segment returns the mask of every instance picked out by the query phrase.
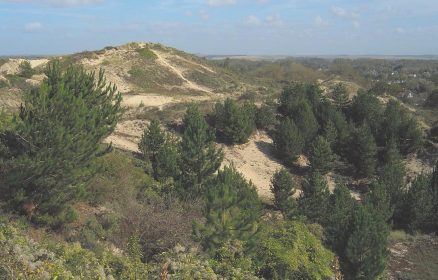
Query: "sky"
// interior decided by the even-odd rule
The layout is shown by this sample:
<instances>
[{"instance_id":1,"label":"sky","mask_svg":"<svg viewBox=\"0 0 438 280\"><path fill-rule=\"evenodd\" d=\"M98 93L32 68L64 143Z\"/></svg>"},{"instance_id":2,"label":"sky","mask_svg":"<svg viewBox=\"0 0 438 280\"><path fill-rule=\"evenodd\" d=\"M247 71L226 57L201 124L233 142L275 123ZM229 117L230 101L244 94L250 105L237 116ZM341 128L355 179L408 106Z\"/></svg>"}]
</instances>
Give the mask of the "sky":
<instances>
[{"instance_id":1,"label":"sky","mask_svg":"<svg viewBox=\"0 0 438 280\"><path fill-rule=\"evenodd\" d=\"M284 0L124 0L0 0L0 55L51 55L101 49L106 46L116 46L130 42L157 42L192 53L208 55L401 55L438 55L438 0Z\"/></svg>"}]
</instances>

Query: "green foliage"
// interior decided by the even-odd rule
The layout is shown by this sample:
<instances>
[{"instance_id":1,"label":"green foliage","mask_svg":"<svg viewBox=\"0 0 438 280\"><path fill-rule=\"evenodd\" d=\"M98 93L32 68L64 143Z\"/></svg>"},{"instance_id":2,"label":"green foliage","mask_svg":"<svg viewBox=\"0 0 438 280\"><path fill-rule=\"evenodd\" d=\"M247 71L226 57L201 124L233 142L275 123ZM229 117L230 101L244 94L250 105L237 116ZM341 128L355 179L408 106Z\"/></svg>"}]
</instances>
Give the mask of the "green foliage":
<instances>
[{"instance_id":1,"label":"green foliage","mask_svg":"<svg viewBox=\"0 0 438 280\"><path fill-rule=\"evenodd\" d=\"M375 137L377 135L380 129L381 120L383 119L383 109L378 98L370 94L363 92L358 92L358 95L354 97L352 105L350 109L349 114L356 124L361 125L366 122L370 127L371 131Z\"/></svg>"},{"instance_id":2,"label":"green foliage","mask_svg":"<svg viewBox=\"0 0 438 280\"><path fill-rule=\"evenodd\" d=\"M215 126L219 137L227 144L242 144L248 141L249 136L251 135L255 128L255 108L253 104L246 102L243 106L239 106L234 100L227 98L223 104L218 102L215 106Z\"/></svg>"},{"instance_id":3,"label":"green foliage","mask_svg":"<svg viewBox=\"0 0 438 280\"><path fill-rule=\"evenodd\" d=\"M151 164L154 179L158 181L164 181L170 177L176 177L178 168L177 164L178 158L177 147L177 143L174 137L170 134L161 130L159 121L153 120L144 131L139 144L139 149L142 155L142 159Z\"/></svg>"},{"instance_id":4,"label":"green foliage","mask_svg":"<svg viewBox=\"0 0 438 280\"><path fill-rule=\"evenodd\" d=\"M206 220L204 224L195 222L194 227L194 234L196 238L207 251L213 253L226 241L235 239L251 243L258 230L258 222L260 215L261 205L255 188L252 184L247 182L234 168L225 167L223 171L219 171L216 177L212 178L208 185L205 194L205 204L203 213Z\"/></svg>"},{"instance_id":5,"label":"green foliage","mask_svg":"<svg viewBox=\"0 0 438 280\"><path fill-rule=\"evenodd\" d=\"M153 60L157 59L157 55L151 50L147 47L143 47L145 48L140 48L136 49L136 51L140 56L141 58Z\"/></svg>"},{"instance_id":6,"label":"green foliage","mask_svg":"<svg viewBox=\"0 0 438 280\"><path fill-rule=\"evenodd\" d=\"M255 280L260 279L253 274L255 269L252 261L249 257L245 255L245 249L244 242L237 240L231 240L226 242L218 249L214 258L209 261L212 267L216 274L220 275L226 279L245 280Z\"/></svg>"},{"instance_id":7,"label":"green foliage","mask_svg":"<svg viewBox=\"0 0 438 280\"><path fill-rule=\"evenodd\" d=\"M309 153L309 159L313 170L317 171L323 174L330 172L333 168L335 159L336 159L335 155L332 151L330 144L324 137L318 136L311 145Z\"/></svg>"},{"instance_id":8,"label":"green foliage","mask_svg":"<svg viewBox=\"0 0 438 280\"><path fill-rule=\"evenodd\" d=\"M294 180L291 174L285 169L281 169L274 174L271 180L271 185L270 189L274 196L274 206L288 216L292 216L296 214L297 203L293 196L296 190Z\"/></svg>"},{"instance_id":9,"label":"green foliage","mask_svg":"<svg viewBox=\"0 0 438 280\"><path fill-rule=\"evenodd\" d=\"M54 224L62 223L64 219L72 219L72 213L68 208L68 202L83 193L83 181L90 177L94 171L89 168L92 160L108 151L109 147L102 148L101 143L113 130L121 114L121 95L117 93L115 87L106 85L103 70L97 77L92 73L88 73L82 68L73 67L64 72L60 70L59 64L55 62L48 66L46 72L47 78L40 88L24 94L24 102L16 122L14 130L0 135L0 141L9 149L0 168L0 175L3 179L2 191L8 193L7 200L19 209L26 204L33 206L36 216L42 217L41 221L49 221Z\"/></svg>"},{"instance_id":10,"label":"green foliage","mask_svg":"<svg viewBox=\"0 0 438 280\"><path fill-rule=\"evenodd\" d=\"M27 237L14 223L0 223L0 279L16 279L20 280L29 279L128 279L147 279L147 267L143 262L137 267L128 257L121 255L115 255L105 249L101 254L97 255L90 251L83 248L77 243L70 244L62 242L54 242L50 243L42 242L36 242ZM142 273L135 275L136 271L142 271Z\"/></svg>"},{"instance_id":11,"label":"green foliage","mask_svg":"<svg viewBox=\"0 0 438 280\"><path fill-rule=\"evenodd\" d=\"M349 99L349 95L347 89L344 84L340 83L338 84L337 84L333 90L333 96L334 102L338 108L344 108L349 105L350 101Z\"/></svg>"},{"instance_id":12,"label":"green foliage","mask_svg":"<svg viewBox=\"0 0 438 280\"><path fill-rule=\"evenodd\" d=\"M405 212L402 214L405 218L406 228L412 231L421 230L424 232L438 232L438 223L436 218L438 213L438 182L437 184L438 162L433 174L422 174L417 177L408 190L406 195L404 207Z\"/></svg>"},{"instance_id":13,"label":"green foliage","mask_svg":"<svg viewBox=\"0 0 438 280\"><path fill-rule=\"evenodd\" d=\"M377 161L377 146L370 128L366 123L359 127L355 129L350 145L350 157L352 162L356 168L357 174L367 177L373 175L376 169Z\"/></svg>"},{"instance_id":14,"label":"green foliage","mask_svg":"<svg viewBox=\"0 0 438 280\"><path fill-rule=\"evenodd\" d=\"M327 279L333 275L331 266L334 256L330 251L323 247L320 240L311 233L306 225L300 222L280 222L263 227L261 231L256 253L256 263L258 267L259 275L265 279Z\"/></svg>"},{"instance_id":15,"label":"green foliage","mask_svg":"<svg viewBox=\"0 0 438 280\"><path fill-rule=\"evenodd\" d=\"M19 76L21 77L28 78L28 79L32 77L35 72L32 68L30 62L26 60L24 60L20 63L19 68Z\"/></svg>"},{"instance_id":16,"label":"green foliage","mask_svg":"<svg viewBox=\"0 0 438 280\"><path fill-rule=\"evenodd\" d=\"M429 95L427 99L425 104L430 107L438 107L438 89L434 89Z\"/></svg>"},{"instance_id":17,"label":"green foliage","mask_svg":"<svg viewBox=\"0 0 438 280\"><path fill-rule=\"evenodd\" d=\"M293 120L287 117L282 119L275 129L273 140L274 145L277 155L288 164L293 163L298 157L304 149L305 142L303 137L300 131Z\"/></svg>"},{"instance_id":18,"label":"green foliage","mask_svg":"<svg viewBox=\"0 0 438 280\"><path fill-rule=\"evenodd\" d=\"M154 183L152 178L149 175L145 174L143 169L137 165L135 160L131 157L123 153L116 152L114 151L96 159L93 162L93 166L96 166L97 173L86 183L87 199L92 205L102 205L108 203L114 206L114 203L126 201L130 197L136 197L139 192L152 187Z\"/></svg>"},{"instance_id":19,"label":"green foliage","mask_svg":"<svg viewBox=\"0 0 438 280\"><path fill-rule=\"evenodd\" d=\"M330 196L329 198L327 212L327 220L323 223L328 244L337 252L344 252L346 241L349 235L355 207L357 202L352 197L348 188L344 185L338 185Z\"/></svg>"},{"instance_id":20,"label":"green foliage","mask_svg":"<svg viewBox=\"0 0 438 280\"><path fill-rule=\"evenodd\" d=\"M222 151L215 148L214 139L214 134L208 126L204 118L201 114L197 106L191 105L187 110L186 114L183 120L184 131L183 133L179 151L180 155L179 166L181 173L179 177L178 187L180 196L186 199L195 198L202 196L205 190L205 183L209 178L213 174L217 171L220 166L223 159L223 155Z\"/></svg>"},{"instance_id":21,"label":"green foliage","mask_svg":"<svg viewBox=\"0 0 438 280\"><path fill-rule=\"evenodd\" d=\"M329 196L329 192L326 179L317 171L313 171L302 183L302 194L299 199L298 202L300 213L307 217L308 220L314 223L324 224L327 214L327 209Z\"/></svg>"},{"instance_id":22,"label":"green foliage","mask_svg":"<svg viewBox=\"0 0 438 280\"><path fill-rule=\"evenodd\" d=\"M422 133L418 123L401 105L398 101L390 100L385 110L380 133L379 138L382 143L388 143L394 139L401 151L405 154L414 152L421 146L422 138Z\"/></svg>"},{"instance_id":23,"label":"green foliage","mask_svg":"<svg viewBox=\"0 0 438 280\"><path fill-rule=\"evenodd\" d=\"M258 129L267 129L274 125L276 121L276 109L274 105L269 103L263 103L260 108L257 109L256 116L256 125Z\"/></svg>"},{"instance_id":24,"label":"green foliage","mask_svg":"<svg viewBox=\"0 0 438 280\"><path fill-rule=\"evenodd\" d=\"M349 271L353 279L361 279L372 280L377 278L385 269L387 253L387 238L389 231L385 222L379 219L380 217L374 215L374 212L369 205L359 205L356 209L353 222L351 234L348 240L345 253L346 258L349 265Z\"/></svg>"}]
</instances>

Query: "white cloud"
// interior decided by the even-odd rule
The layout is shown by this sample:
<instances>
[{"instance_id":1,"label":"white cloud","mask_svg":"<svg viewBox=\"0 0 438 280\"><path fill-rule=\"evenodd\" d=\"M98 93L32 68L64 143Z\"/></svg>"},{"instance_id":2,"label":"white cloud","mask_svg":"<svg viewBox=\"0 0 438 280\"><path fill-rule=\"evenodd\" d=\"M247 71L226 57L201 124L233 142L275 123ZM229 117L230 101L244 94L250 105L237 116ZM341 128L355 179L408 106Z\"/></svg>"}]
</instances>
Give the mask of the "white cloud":
<instances>
[{"instance_id":1,"label":"white cloud","mask_svg":"<svg viewBox=\"0 0 438 280\"><path fill-rule=\"evenodd\" d=\"M43 27L42 23L38 22L32 22L27 24L26 24L24 28L25 31L28 32L37 32L42 30L43 28Z\"/></svg>"},{"instance_id":2,"label":"white cloud","mask_svg":"<svg viewBox=\"0 0 438 280\"><path fill-rule=\"evenodd\" d=\"M350 21L353 27L357 28L361 25L360 24L359 20L360 16L357 12L349 11L341 7L336 6L332 6L330 10L333 15L339 18Z\"/></svg>"},{"instance_id":3,"label":"white cloud","mask_svg":"<svg viewBox=\"0 0 438 280\"><path fill-rule=\"evenodd\" d=\"M247 17L245 21L245 25L248 26L254 27L259 26L262 24L262 21L257 17L253 15L251 15Z\"/></svg>"},{"instance_id":4,"label":"white cloud","mask_svg":"<svg viewBox=\"0 0 438 280\"><path fill-rule=\"evenodd\" d=\"M283 21L279 15L269 15L268 17L267 15L265 22L266 20L267 25L268 25L272 27L280 27L284 26L284 22Z\"/></svg>"},{"instance_id":5,"label":"white cloud","mask_svg":"<svg viewBox=\"0 0 438 280\"><path fill-rule=\"evenodd\" d=\"M208 0L207 3L208 6L215 7L227 6L234 5L237 3L237 0Z\"/></svg>"},{"instance_id":6,"label":"white cloud","mask_svg":"<svg viewBox=\"0 0 438 280\"><path fill-rule=\"evenodd\" d=\"M321 16L320 17L319 15L315 17L314 20L315 25L319 26L320 27L325 25L325 23Z\"/></svg>"},{"instance_id":7,"label":"white cloud","mask_svg":"<svg viewBox=\"0 0 438 280\"><path fill-rule=\"evenodd\" d=\"M21 3L31 3L48 5L56 7L66 7L79 6L97 4L101 3L105 0L39 0L41 1L33 0L0 0L0 2Z\"/></svg>"},{"instance_id":8,"label":"white cloud","mask_svg":"<svg viewBox=\"0 0 438 280\"><path fill-rule=\"evenodd\" d=\"M401 27L397 27L399 28L396 28L396 32L399 34L405 34L406 32L407 31L403 28Z\"/></svg>"}]
</instances>

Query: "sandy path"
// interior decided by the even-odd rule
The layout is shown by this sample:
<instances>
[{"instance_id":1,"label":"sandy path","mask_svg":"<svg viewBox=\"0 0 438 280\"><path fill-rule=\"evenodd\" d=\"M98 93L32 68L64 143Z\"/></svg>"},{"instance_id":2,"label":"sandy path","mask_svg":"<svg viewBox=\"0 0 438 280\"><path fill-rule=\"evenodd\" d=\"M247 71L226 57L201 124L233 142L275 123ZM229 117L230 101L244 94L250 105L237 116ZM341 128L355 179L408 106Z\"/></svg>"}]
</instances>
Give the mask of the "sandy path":
<instances>
[{"instance_id":1,"label":"sandy path","mask_svg":"<svg viewBox=\"0 0 438 280\"><path fill-rule=\"evenodd\" d=\"M112 143L114 147L123 150L134 152L138 152L138 143L139 143L144 130L150 122L142 120L127 120L125 121L120 121L117 125L113 134L106 138L104 142L107 143Z\"/></svg>"},{"instance_id":2,"label":"sandy path","mask_svg":"<svg viewBox=\"0 0 438 280\"><path fill-rule=\"evenodd\" d=\"M212 91L210 88L202 86L194 82L187 79L183 74L184 70L177 67L177 66L173 65L166 60L167 54L165 54L156 50L154 50L150 49L156 54L157 57L156 62L162 66L167 68L180 78L180 79L184 81L183 87L182 85L181 88L191 90L199 91L208 93L212 93Z\"/></svg>"}]
</instances>

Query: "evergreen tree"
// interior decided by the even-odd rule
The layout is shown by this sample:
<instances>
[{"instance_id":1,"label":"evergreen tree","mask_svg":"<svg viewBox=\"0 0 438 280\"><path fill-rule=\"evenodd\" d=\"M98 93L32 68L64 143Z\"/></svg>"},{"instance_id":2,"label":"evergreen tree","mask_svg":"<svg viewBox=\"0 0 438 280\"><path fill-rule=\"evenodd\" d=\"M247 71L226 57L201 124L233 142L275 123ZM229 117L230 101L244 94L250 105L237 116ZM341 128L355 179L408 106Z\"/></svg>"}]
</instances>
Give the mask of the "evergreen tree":
<instances>
[{"instance_id":1,"label":"evergreen tree","mask_svg":"<svg viewBox=\"0 0 438 280\"><path fill-rule=\"evenodd\" d=\"M158 120L153 120L144 131L139 144L139 149L142 155L142 159L151 164L154 179L158 181L164 181L171 177L176 177L178 173L178 152L177 148L178 144L175 138L172 134L164 131L160 128L160 124Z\"/></svg>"},{"instance_id":2,"label":"evergreen tree","mask_svg":"<svg viewBox=\"0 0 438 280\"><path fill-rule=\"evenodd\" d=\"M274 206L288 216L292 216L296 214L296 209L297 207L295 199L292 197L296 190L294 186L294 181L292 175L285 169L281 169L274 174L271 180L271 191L274 195Z\"/></svg>"},{"instance_id":3,"label":"evergreen tree","mask_svg":"<svg viewBox=\"0 0 438 280\"><path fill-rule=\"evenodd\" d=\"M94 72L88 73L81 67L71 67L65 72L61 71L59 63L55 62L47 65L46 78L40 87L24 94L24 100L14 130L0 136L4 145L8 147L8 155L0 165L0 176L2 180L2 193L7 194L7 198L19 208L26 204L34 209L38 221L48 223L55 226L74 217L71 211L68 207L68 203L83 192L82 182L91 176L94 170L90 168L91 161L109 150L109 146L102 148L101 142L113 131L118 120L121 115L121 96L116 90L115 86L107 85L102 70L96 78Z\"/></svg>"},{"instance_id":4,"label":"evergreen tree","mask_svg":"<svg viewBox=\"0 0 438 280\"><path fill-rule=\"evenodd\" d=\"M142 155L142 159L149 162L152 166L153 171L154 179L157 180L157 174L158 156L165 142L165 133L161 130L159 120L152 120L148 127L144 131L141 138L139 145L139 149Z\"/></svg>"},{"instance_id":5,"label":"evergreen tree","mask_svg":"<svg viewBox=\"0 0 438 280\"><path fill-rule=\"evenodd\" d=\"M365 124L355 130L351 144L350 143L351 152L350 154L352 162L356 168L358 174L364 176L370 176L374 174L376 168L377 160L377 147L374 138L368 125Z\"/></svg>"},{"instance_id":6,"label":"evergreen tree","mask_svg":"<svg viewBox=\"0 0 438 280\"><path fill-rule=\"evenodd\" d=\"M438 198L434 184L434 176L436 176L436 169L434 175L428 174L422 174L417 177L409 189L406 196L405 211L403 217L406 217L404 222L409 231L421 230L424 232L438 232L438 222L436 218L438 213L435 211L437 210Z\"/></svg>"},{"instance_id":7,"label":"evergreen tree","mask_svg":"<svg viewBox=\"0 0 438 280\"><path fill-rule=\"evenodd\" d=\"M302 194L299 199L298 202L299 209L302 214L307 217L308 220L315 223L324 224L327 217L327 209L328 205L329 193L327 182L323 176L317 171L313 171L302 183Z\"/></svg>"},{"instance_id":8,"label":"evergreen tree","mask_svg":"<svg viewBox=\"0 0 438 280\"><path fill-rule=\"evenodd\" d=\"M297 126L300 130L306 142L307 143L311 143L317 134L318 133L319 127L317 120L310 106L307 102L302 102L297 110L296 114L294 114L293 118Z\"/></svg>"},{"instance_id":9,"label":"evergreen tree","mask_svg":"<svg viewBox=\"0 0 438 280\"><path fill-rule=\"evenodd\" d=\"M201 114L197 106L192 105L188 108L183 121L184 129L179 151L180 155L179 164L180 173L178 187L179 193L181 197L186 199L197 198L201 196L205 189L205 183L208 178L217 171L221 164L223 159L223 154L221 150L216 149L214 142L214 134L208 126L204 118Z\"/></svg>"},{"instance_id":10,"label":"evergreen tree","mask_svg":"<svg viewBox=\"0 0 438 280\"><path fill-rule=\"evenodd\" d=\"M157 162L155 166L154 175L158 181L164 181L170 178L177 178L179 174L179 169L178 162L179 158L178 149L178 142L176 138L170 133L165 133L165 139L164 143L160 148L158 153L156 157Z\"/></svg>"},{"instance_id":11,"label":"evergreen tree","mask_svg":"<svg viewBox=\"0 0 438 280\"><path fill-rule=\"evenodd\" d=\"M349 97L349 95L347 89L344 84L340 83L338 83L335 87L333 91L333 96L334 102L338 108L344 108L348 106L350 102Z\"/></svg>"},{"instance_id":12,"label":"evergreen tree","mask_svg":"<svg viewBox=\"0 0 438 280\"><path fill-rule=\"evenodd\" d=\"M324 126L322 135L327 141L330 145L330 146L332 149L337 146L336 145L338 137L338 133L335 125L332 120L328 120Z\"/></svg>"},{"instance_id":13,"label":"evergreen tree","mask_svg":"<svg viewBox=\"0 0 438 280\"><path fill-rule=\"evenodd\" d=\"M380 132L379 135L380 142L387 143L394 139L402 152L406 154L409 153L414 152L421 146L422 138L422 133L417 122L401 105L398 101L390 100L385 110Z\"/></svg>"},{"instance_id":14,"label":"evergreen tree","mask_svg":"<svg viewBox=\"0 0 438 280\"><path fill-rule=\"evenodd\" d=\"M344 185L338 185L330 196L328 204L329 204L327 211L329 214L327 220L324 225L327 241L336 252L344 252L346 241L350 233L354 211L357 203L351 195L349 189Z\"/></svg>"},{"instance_id":15,"label":"evergreen tree","mask_svg":"<svg viewBox=\"0 0 438 280\"><path fill-rule=\"evenodd\" d=\"M241 144L247 142L249 137L255 128L255 112L256 108L251 103L246 103L242 106L238 106L234 100L227 98L224 103L217 103L215 107L215 125L220 138L228 144Z\"/></svg>"},{"instance_id":16,"label":"evergreen tree","mask_svg":"<svg viewBox=\"0 0 438 280\"><path fill-rule=\"evenodd\" d=\"M29 61L25 60L21 62L19 66L19 76L26 78L31 78L35 72L32 68L32 67Z\"/></svg>"},{"instance_id":17,"label":"evergreen tree","mask_svg":"<svg viewBox=\"0 0 438 280\"><path fill-rule=\"evenodd\" d=\"M258 129L266 129L270 128L275 124L276 120L276 109L275 104L267 103L261 105L261 107L257 109L256 116L256 125Z\"/></svg>"},{"instance_id":18,"label":"evergreen tree","mask_svg":"<svg viewBox=\"0 0 438 280\"><path fill-rule=\"evenodd\" d=\"M309 155L310 162L313 170L320 172L321 174L325 174L329 172L333 169L335 157L331 149L330 144L324 137L318 136L311 145Z\"/></svg>"},{"instance_id":19,"label":"evergreen tree","mask_svg":"<svg viewBox=\"0 0 438 280\"><path fill-rule=\"evenodd\" d=\"M296 160L303 150L305 143L300 131L297 127L292 119L286 117L282 119L276 128L273 141L276 152L280 158L289 164Z\"/></svg>"},{"instance_id":20,"label":"evergreen tree","mask_svg":"<svg viewBox=\"0 0 438 280\"><path fill-rule=\"evenodd\" d=\"M362 92L358 92L358 95L354 97L352 105L350 111L349 115L354 121L357 125L361 125L366 122L370 127L371 131L375 137L379 134L379 130L382 126L381 125L383 117L382 118L383 109L378 98L370 94Z\"/></svg>"},{"instance_id":21,"label":"evergreen tree","mask_svg":"<svg viewBox=\"0 0 438 280\"><path fill-rule=\"evenodd\" d=\"M246 181L233 167L225 167L223 171L219 171L217 175L209 183L205 193L205 206L203 212L206 222L202 224L195 222L194 227L194 234L196 238L207 251L214 253L224 242L235 239L250 243L253 239L258 230L258 221L260 216L261 204L254 186Z\"/></svg>"},{"instance_id":22,"label":"evergreen tree","mask_svg":"<svg viewBox=\"0 0 438 280\"><path fill-rule=\"evenodd\" d=\"M402 158L398 148L397 141L393 138L391 138L388 142L385 147L383 158L383 163L386 164L396 164L400 163Z\"/></svg>"},{"instance_id":23,"label":"evergreen tree","mask_svg":"<svg viewBox=\"0 0 438 280\"><path fill-rule=\"evenodd\" d=\"M345 252L345 256L348 262L351 275L353 279L374 280L384 271L386 263L387 253L387 238L389 231L387 225L379 219L379 216L375 216L369 205L359 205L355 210L353 224L351 234L348 240Z\"/></svg>"}]
</instances>

